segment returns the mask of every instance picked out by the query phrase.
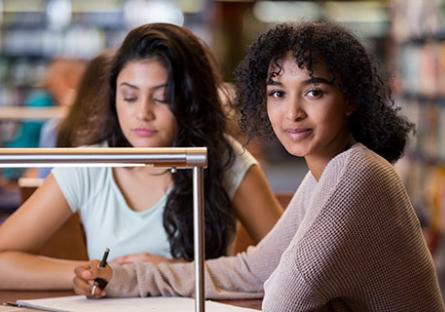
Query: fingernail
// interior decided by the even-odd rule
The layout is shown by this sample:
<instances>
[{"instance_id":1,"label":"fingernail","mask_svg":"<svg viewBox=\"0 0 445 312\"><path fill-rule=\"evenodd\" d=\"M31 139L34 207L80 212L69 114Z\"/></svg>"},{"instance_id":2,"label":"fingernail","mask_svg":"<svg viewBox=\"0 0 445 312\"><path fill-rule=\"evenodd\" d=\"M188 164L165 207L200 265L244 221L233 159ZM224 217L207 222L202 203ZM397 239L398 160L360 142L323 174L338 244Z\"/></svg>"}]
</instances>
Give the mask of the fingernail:
<instances>
[{"instance_id":1,"label":"fingernail","mask_svg":"<svg viewBox=\"0 0 445 312\"><path fill-rule=\"evenodd\" d=\"M91 295L94 296L96 291L97 286L98 285L94 284L91 290Z\"/></svg>"}]
</instances>

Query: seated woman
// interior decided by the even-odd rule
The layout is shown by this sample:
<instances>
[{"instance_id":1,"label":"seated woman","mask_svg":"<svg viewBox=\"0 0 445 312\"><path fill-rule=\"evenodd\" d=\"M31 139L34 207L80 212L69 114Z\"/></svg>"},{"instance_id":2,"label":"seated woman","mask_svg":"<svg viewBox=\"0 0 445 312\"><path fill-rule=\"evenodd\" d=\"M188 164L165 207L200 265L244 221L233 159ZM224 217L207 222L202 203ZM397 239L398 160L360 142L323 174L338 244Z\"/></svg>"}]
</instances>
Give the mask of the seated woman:
<instances>
[{"instance_id":1,"label":"seated woman","mask_svg":"<svg viewBox=\"0 0 445 312\"><path fill-rule=\"evenodd\" d=\"M204 178L205 182L206 259L215 258L227 254L235 234L237 217L258 242L273 226L281 214L281 208L272 193L264 175L254 158L233 139L225 135L226 122L218 95L219 78L206 49L192 33L184 28L166 24L152 24L139 27L130 32L113 58L109 79L108 106L95 125L105 124L103 136L96 141L112 147L190 147L207 146L209 162ZM110 259L117 263L140 261L157 262L179 260L193 260L192 185L191 173L187 170L169 171L157 168L134 168L56 168L29 200L0 227L0 288L31 289L59 289L72 287L72 272L81 262L44 258L34 254L55 230L74 212L79 212L86 234L89 258L98 258L108 246L111 250Z\"/></svg>"},{"instance_id":2,"label":"seated woman","mask_svg":"<svg viewBox=\"0 0 445 312\"><path fill-rule=\"evenodd\" d=\"M304 157L309 170L282 217L270 233L257 245L234 257L227 257L206 261L206 296L210 298L258 298L264 295L263 311L444 311L444 305L440 294L432 260L422 235L421 229L404 187L390 163L396 161L401 156L413 125L397 114L398 110L390 100L389 92L363 47L355 37L338 25L327 23L304 23L295 25L282 24L276 26L259 37L251 47L237 71L238 108L241 112L244 129L251 133L271 134L272 130L289 153L297 157ZM93 278L100 277L110 282L105 289L97 292L94 296L149 296L171 295L192 296L194 288L193 284L184 282L194 277L193 265L189 263L165 264L160 265L143 263L99 268L96 260L75 269L74 288L77 293L90 295Z\"/></svg>"}]
</instances>

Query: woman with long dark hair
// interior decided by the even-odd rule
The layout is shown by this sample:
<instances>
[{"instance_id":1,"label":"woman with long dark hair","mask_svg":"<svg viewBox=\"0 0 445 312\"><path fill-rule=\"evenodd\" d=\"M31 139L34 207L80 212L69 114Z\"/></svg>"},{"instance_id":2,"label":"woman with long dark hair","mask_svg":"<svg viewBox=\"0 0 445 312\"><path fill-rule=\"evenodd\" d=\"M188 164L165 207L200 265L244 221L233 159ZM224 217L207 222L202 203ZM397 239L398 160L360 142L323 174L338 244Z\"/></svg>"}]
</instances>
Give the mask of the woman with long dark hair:
<instances>
[{"instance_id":1,"label":"woman with long dark hair","mask_svg":"<svg viewBox=\"0 0 445 312\"><path fill-rule=\"evenodd\" d=\"M304 157L309 170L282 217L274 228L259 244L236 256L206 261L206 296L212 298L247 298L264 297L262 311L291 311L445 311L430 253L425 243L420 226L405 190L391 164L400 158L413 125L399 114L389 95L389 91L360 42L349 32L336 24L326 23L302 23L295 25L280 24L261 35L249 49L245 58L236 72L238 99L236 103L241 113L242 127L252 133L275 134L289 153L297 157ZM75 269L74 289L77 293L90 295L92 280L97 277L110 281L106 289L96 292L96 297L109 296L147 296L174 295L189 296L193 294L194 286L184 282L193 276L193 267L190 263L158 266L150 264L138 264L98 268L97 260Z\"/></svg>"},{"instance_id":2,"label":"woman with long dark hair","mask_svg":"<svg viewBox=\"0 0 445 312\"><path fill-rule=\"evenodd\" d=\"M255 159L237 142L226 134L226 120L218 93L220 82L214 62L205 46L187 29L168 24L148 24L135 29L128 34L111 62L107 108L102 115L96 116L98 126L106 125L102 136L98 137L97 143L111 147L195 147L204 146L208 148L208 166L204 175L205 197L205 223L206 258L210 259L228 254L235 235L237 217L257 242L267 234L281 214L281 209ZM23 206L0 227L0 264L1 288L70 288L72 279L72 271L78 262L41 258L30 253L74 212L79 212L87 240L88 257L98 258L106 247L111 248L110 259L117 264L140 262L158 262L193 260L192 179L189 170L172 171L158 168L144 167L140 168L56 168L44 183Z\"/></svg>"}]
</instances>

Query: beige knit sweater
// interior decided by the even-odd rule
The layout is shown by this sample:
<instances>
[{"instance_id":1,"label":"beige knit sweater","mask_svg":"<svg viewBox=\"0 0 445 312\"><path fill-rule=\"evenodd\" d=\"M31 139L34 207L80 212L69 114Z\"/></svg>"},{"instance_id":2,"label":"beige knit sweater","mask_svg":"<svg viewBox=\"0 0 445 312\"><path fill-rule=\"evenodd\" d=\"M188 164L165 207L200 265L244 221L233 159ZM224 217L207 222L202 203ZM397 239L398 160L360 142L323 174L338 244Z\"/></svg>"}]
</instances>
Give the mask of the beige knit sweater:
<instances>
[{"instance_id":1,"label":"beige knit sweater","mask_svg":"<svg viewBox=\"0 0 445 312\"><path fill-rule=\"evenodd\" d=\"M304 179L282 217L273 229L259 244L236 256L206 261L205 289L207 298L260 298L264 294L263 311L387 311L396 312L445 311L431 257L424 242L419 224L405 190L393 168L387 161L360 144L356 144L329 162L318 183L309 172ZM106 289L108 296L192 296L194 292L194 268L192 263L155 265L142 263L114 268L113 277Z\"/></svg>"}]
</instances>

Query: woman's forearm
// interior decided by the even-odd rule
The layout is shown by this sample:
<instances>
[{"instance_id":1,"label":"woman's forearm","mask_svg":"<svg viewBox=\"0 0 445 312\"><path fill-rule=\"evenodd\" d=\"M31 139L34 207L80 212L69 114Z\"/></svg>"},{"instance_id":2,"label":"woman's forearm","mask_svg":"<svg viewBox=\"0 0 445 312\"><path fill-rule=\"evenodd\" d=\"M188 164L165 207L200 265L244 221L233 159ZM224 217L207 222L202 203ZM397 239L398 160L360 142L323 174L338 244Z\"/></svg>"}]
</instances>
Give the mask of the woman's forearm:
<instances>
[{"instance_id":1,"label":"woman's forearm","mask_svg":"<svg viewBox=\"0 0 445 312\"><path fill-rule=\"evenodd\" d=\"M22 252L10 251L0 252L0 289L72 289L72 280L74 275L73 271L76 266L81 265L85 261L61 260Z\"/></svg>"}]
</instances>

